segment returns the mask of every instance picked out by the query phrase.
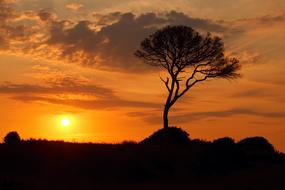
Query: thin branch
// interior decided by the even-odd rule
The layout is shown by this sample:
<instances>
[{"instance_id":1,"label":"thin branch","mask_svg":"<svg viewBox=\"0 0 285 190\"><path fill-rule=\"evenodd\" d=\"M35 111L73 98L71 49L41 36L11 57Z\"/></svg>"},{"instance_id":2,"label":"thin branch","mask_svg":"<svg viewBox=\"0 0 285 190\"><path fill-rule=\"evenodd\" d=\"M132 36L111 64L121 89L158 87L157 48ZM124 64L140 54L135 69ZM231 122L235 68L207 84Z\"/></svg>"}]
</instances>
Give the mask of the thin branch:
<instances>
[{"instance_id":1,"label":"thin branch","mask_svg":"<svg viewBox=\"0 0 285 190\"><path fill-rule=\"evenodd\" d=\"M171 100L171 105L172 105L182 96L196 84L196 83L204 81L208 78L210 77L208 76L203 77L205 78L195 80L195 81L186 87L181 93L174 97L172 101Z\"/></svg>"},{"instance_id":2,"label":"thin branch","mask_svg":"<svg viewBox=\"0 0 285 190\"><path fill-rule=\"evenodd\" d=\"M174 100L176 96L177 97L179 93L180 87L180 81L182 81L176 78L175 82L176 86L175 95L174 93L174 98L173 98Z\"/></svg>"},{"instance_id":3,"label":"thin branch","mask_svg":"<svg viewBox=\"0 0 285 190\"><path fill-rule=\"evenodd\" d=\"M168 76L166 80L164 80L161 76L160 78L161 80L165 85L169 93L171 90L169 86L169 80Z\"/></svg>"}]
</instances>

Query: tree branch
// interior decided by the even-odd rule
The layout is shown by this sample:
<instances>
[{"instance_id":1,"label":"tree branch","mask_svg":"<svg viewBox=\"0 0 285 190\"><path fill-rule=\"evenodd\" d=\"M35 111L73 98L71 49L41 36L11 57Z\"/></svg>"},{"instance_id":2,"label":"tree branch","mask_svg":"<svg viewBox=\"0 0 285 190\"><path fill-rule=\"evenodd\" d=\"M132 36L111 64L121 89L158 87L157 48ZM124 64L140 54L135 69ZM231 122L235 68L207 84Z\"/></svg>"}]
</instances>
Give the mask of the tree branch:
<instances>
[{"instance_id":1,"label":"tree branch","mask_svg":"<svg viewBox=\"0 0 285 190\"><path fill-rule=\"evenodd\" d=\"M160 78L161 80L165 85L169 93L171 90L169 86L169 80L168 76L166 80L164 80L161 76Z\"/></svg>"},{"instance_id":2,"label":"tree branch","mask_svg":"<svg viewBox=\"0 0 285 190\"><path fill-rule=\"evenodd\" d=\"M190 89L192 88L190 87L193 87L196 83L204 81L208 78L210 77L208 76L203 77L205 78L195 80L194 82L187 86L186 87L181 93L174 97L172 101L171 102L171 106L182 96Z\"/></svg>"}]
</instances>

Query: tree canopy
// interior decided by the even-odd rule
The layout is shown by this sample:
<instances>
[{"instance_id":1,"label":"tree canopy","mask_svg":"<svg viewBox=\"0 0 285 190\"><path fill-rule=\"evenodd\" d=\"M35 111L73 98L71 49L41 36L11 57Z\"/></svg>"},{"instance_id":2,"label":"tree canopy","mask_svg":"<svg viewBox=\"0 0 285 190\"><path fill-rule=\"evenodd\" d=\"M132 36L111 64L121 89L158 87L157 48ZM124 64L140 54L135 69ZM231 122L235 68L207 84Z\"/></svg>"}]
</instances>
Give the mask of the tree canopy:
<instances>
[{"instance_id":1,"label":"tree canopy","mask_svg":"<svg viewBox=\"0 0 285 190\"><path fill-rule=\"evenodd\" d=\"M225 49L222 40L218 37L214 37L209 33L205 35L202 35L191 28L191 27L179 25L180 26L167 26L157 31L142 41L139 48L135 53L135 56L142 60L146 63L153 66L160 67L168 72L168 76L165 78L160 78L164 83L168 93L164 111L164 127L168 127L168 113L171 106L197 83L212 78L234 79L240 77L240 74L236 72L240 69L239 61L235 58L226 57L224 53Z\"/></svg>"}]
</instances>

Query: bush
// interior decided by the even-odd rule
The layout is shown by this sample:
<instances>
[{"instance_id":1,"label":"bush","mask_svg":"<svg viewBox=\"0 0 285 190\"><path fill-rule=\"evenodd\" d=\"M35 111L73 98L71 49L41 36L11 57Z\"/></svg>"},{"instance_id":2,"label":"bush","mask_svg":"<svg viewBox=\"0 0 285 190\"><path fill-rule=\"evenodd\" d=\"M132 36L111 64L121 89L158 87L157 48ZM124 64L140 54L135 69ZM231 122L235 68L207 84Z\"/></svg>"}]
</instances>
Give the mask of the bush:
<instances>
[{"instance_id":1,"label":"bush","mask_svg":"<svg viewBox=\"0 0 285 190\"><path fill-rule=\"evenodd\" d=\"M185 131L179 128L175 127L167 127L169 128L164 128L159 130L154 133L149 137L140 142L142 143L140 144L148 144L163 145L161 144L168 145L179 145L188 144L190 143L189 134Z\"/></svg>"},{"instance_id":2,"label":"bush","mask_svg":"<svg viewBox=\"0 0 285 190\"><path fill-rule=\"evenodd\" d=\"M235 144L234 140L232 138L228 137L222 137L224 138L220 138L213 141L214 146L215 145L226 146L234 146Z\"/></svg>"},{"instance_id":3,"label":"bush","mask_svg":"<svg viewBox=\"0 0 285 190\"><path fill-rule=\"evenodd\" d=\"M258 152L271 153L275 153L275 150L272 144L269 143L268 140L263 137L249 137L244 139L239 142L238 141L238 146L242 149L247 152Z\"/></svg>"},{"instance_id":4,"label":"bush","mask_svg":"<svg viewBox=\"0 0 285 190\"><path fill-rule=\"evenodd\" d=\"M4 143L9 144L17 144L21 141L20 137L18 133L14 131L10 132L4 137Z\"/></svg>"},{"instance_id":5,"label":"bush","mask_svg":"<svg viewBox=\"0 0 285 190\"><path fill-rule=\"evenodd\" d=\"M137 144L137 142L129 140L126 140L124 141L120 144L128 146L132 146Z\"/></svg>"},{"instance_id":6,"label":"bush","mask_svg":"<svg viewBox=\"0 0 285 190\"><path fill-rule=\"evenodd\" d=\"M237 143L237 144L242 151L251 159L258 160L266 160L268 161L274 159L274 156L276 152L272 144L269 143L268 140L263 137L248 137L250 138L246 138Z\"/></svg>"},{"instance_id":7,"label":"bush","mask_svg":"<svg viewBox=\"0 0 285 190\"><path fill-rule=\"evenodd\" d=\"M203 153L201 156L200 161L200 165L198 169L209 172L222 172L236 169L240 169L246 166L246 161L243 153L238 147L235 143L233 139L229 137L225 137L214 140Z\"/></svg>"}]
</instances>

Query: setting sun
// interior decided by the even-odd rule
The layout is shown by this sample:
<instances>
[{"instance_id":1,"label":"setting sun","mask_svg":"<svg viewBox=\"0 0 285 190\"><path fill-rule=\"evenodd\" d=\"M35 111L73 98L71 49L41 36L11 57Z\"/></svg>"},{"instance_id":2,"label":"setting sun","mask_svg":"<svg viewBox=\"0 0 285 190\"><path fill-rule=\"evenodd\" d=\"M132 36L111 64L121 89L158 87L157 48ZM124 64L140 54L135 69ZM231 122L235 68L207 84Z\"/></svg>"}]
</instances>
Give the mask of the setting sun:
<instances>
[{"instance_id":1,"label":"setting sun","mask_svg":"<svg viewBox=\"0 0 285 190\"><path fill-rule=\"evenodd\" d=\"M66 127L68 127L69 126L71 122L70 123L70 119L66 118L62 118L61 121L61 126Z\"/></svg>"}]
</instances>

